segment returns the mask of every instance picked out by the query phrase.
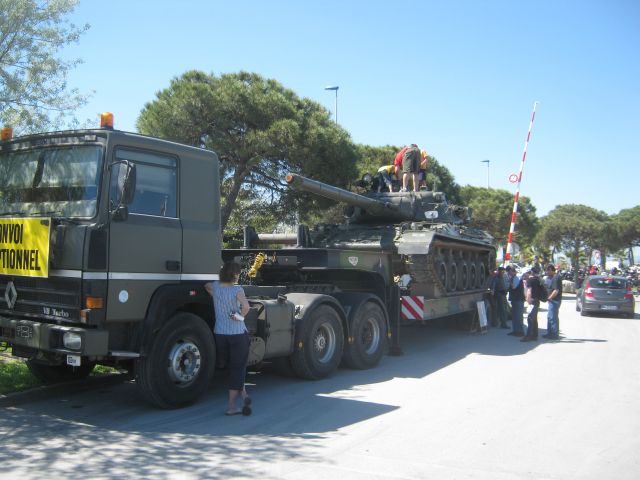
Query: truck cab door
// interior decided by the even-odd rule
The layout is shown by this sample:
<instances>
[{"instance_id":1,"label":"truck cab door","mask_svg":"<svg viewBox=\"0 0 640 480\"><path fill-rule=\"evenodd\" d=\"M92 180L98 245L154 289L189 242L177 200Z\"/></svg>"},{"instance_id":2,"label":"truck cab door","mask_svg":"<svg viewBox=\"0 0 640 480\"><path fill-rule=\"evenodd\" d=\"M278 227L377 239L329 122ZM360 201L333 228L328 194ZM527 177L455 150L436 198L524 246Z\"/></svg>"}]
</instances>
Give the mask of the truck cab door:
<instances>
[{"instance_id":1,"label":"truck cab door","mask_svg":"<svg viewBox=\"0 0 640 480\"><path fill-rule=\"evenodd\" d=\"M176 157L149 151L116 147L111 161L109 199L111 213L109 231L108 274L109 282L107 300L108 317L112 322L144 319L152 294L162 285L179 282L182 270L182 228L178 213L178 194L177 189L178 161ZM130 165L135 165L135 187L129 199L120 198L123 192L123 180Z\"/></svg>"}]
</instances>

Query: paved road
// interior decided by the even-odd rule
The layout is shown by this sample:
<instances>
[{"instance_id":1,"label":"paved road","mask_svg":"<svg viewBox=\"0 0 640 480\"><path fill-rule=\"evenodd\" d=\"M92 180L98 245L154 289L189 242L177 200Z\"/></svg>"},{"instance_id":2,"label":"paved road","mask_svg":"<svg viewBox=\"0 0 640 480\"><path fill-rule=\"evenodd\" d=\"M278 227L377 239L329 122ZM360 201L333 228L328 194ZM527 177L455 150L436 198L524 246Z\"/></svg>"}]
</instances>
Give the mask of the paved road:
<instances>
[{"instance_id":1,"label":"paved road","mask_svg":"<svg viewBox=\"0 0 640 480\"><path fill-rule=\"evenodd\" d=\"M211 478L312 479L597 479L640 479L640 314L634 319L579 317L574 310L575 302L568 295L561 308L561 342L522 343L495 328L486 335L429 328L403 329L404 357L385 357L377 369L369 371L341 370L331 378L312 383L265 373L250 376L256 413L250 417L224 417L225 391L218 386L195 406L175 411L153 410L142 403L132 383L113 385L67 396L61 395L0 409L0 477L118 479L122 478L187 479ZM546 326L545 312L540 312L541 326Z\"/></svg>"}]
</instances>

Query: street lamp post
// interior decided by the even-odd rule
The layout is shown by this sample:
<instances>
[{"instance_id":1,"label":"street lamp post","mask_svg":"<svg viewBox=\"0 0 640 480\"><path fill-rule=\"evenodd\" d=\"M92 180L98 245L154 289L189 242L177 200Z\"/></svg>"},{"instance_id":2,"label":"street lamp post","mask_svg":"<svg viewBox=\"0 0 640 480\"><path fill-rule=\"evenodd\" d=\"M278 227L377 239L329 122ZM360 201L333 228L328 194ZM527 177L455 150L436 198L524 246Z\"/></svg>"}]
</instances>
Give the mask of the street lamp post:
<instances>
[{"instance_id":1,"label":"street lamp post","mask_svg":"<svg viewBox=\"0 0 640 480\"><path fill-rule=\"evenodd\" d=\"M335 122L337 125L338 121L338 92L339 86L329 86L325 87L325 90L330 90L335 91Z\"/></svg>"},{"instance_id":2,"label":"street lamp post","mask_svg":"<svg viewBox=\"0 0 640 480\"><path fill-rule=\"evenodd\" d=\"M491 188L490 187L489 180L489 170L490 160L486 159L481 161L482 163L486 163L487 165L487 189Z\"/></svg>"}]
</instances>

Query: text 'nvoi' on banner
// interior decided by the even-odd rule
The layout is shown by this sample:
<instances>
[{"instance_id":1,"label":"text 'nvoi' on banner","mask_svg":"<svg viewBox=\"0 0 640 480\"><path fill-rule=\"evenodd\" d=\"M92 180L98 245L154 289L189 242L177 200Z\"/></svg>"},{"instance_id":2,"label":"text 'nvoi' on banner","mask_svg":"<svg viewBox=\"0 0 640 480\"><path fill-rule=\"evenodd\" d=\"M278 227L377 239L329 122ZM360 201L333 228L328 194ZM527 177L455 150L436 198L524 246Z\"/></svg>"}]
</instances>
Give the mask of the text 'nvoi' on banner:
<instances>
[{"instance_id":1,"label":"text 'nvoi' on banner","mask_svg":"<svg viewBox=\"0 0 640 480\"><path fill-rule=\"evenodd\" d=\"M39 277L48 277L49 249L50 227L51 223L50 219L34 218L0 218L0 274Z\"/></svg>"}]
</instances>

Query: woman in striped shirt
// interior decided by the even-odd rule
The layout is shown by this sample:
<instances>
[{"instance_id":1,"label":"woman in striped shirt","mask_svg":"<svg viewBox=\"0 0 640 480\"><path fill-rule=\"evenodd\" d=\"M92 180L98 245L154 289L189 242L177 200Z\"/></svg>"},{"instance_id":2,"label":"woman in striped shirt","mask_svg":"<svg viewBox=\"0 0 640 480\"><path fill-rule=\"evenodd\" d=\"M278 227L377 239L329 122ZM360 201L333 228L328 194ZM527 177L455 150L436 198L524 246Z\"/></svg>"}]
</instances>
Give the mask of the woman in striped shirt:
<instances>
[{"instance_id":1,"label":"woman in striped shirt","mask_svg":"<svg viewBox=\"0 0 640 480\"><path fill-rule=\"evenodd\" d=\"M220 280L205 284L206 290L212 295L213 299L215 315L215 322L214 331L218 356L225 361L229 369L229 386L228 407L225 415L251 415L251 400L247 393L244 385L250 341L244 321L244 317L249 311L250 307L242 287L237 284L241 269L239 264L235 262L226 262L221 268L219 276ZM243 401L243 408L239 410L236 403L241 397Z\"/></svg>"}]
</instances>

